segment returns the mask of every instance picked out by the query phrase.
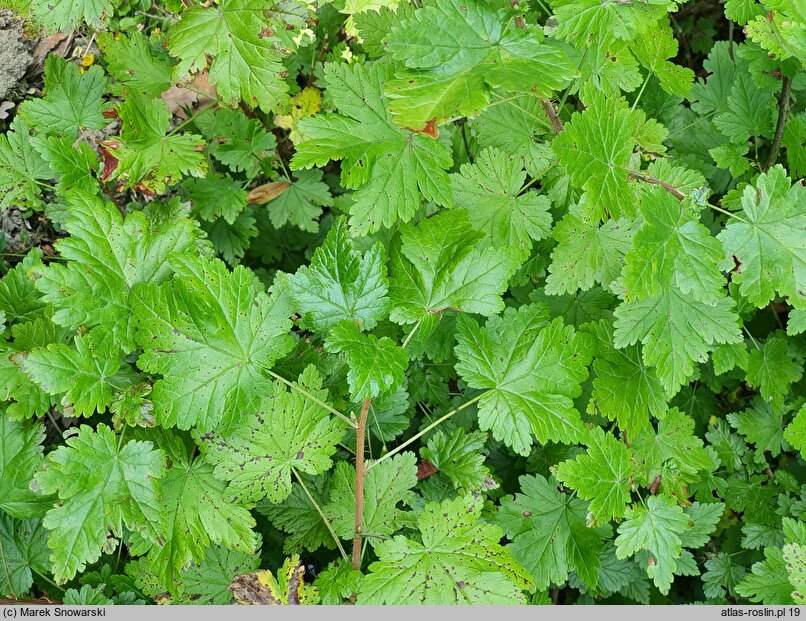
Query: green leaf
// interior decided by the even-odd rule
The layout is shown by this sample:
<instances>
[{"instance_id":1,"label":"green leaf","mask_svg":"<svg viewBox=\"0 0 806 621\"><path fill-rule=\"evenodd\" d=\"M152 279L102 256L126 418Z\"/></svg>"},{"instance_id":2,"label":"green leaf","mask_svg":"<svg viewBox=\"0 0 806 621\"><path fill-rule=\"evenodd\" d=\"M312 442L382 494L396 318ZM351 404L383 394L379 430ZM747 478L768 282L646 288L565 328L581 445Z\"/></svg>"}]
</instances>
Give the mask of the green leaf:
<instances>
[{"instance_id":1,"label":"green leaf","mask_svg":"<svg viewBox=\"0 0 806 621\"><path fill-rule=\"evenodd\" d=\"M781 143L786 150L788 168L793 177L799 178L806 175L806 141L806 114L801 113L800 115L790 118L785 127Z\"/></svg>"},{"instance_id":2,"label":"green leaf","mask_svg":"<svg viewBox=\"0 0 806 621\"><path fill-rule=\"evenodd\" d=\"M635 471L635 466L628 448L610 434L597 427L591 430L586 441L587 451L575 459L562 462L556 468L556 477L564 484L576 490L581 499L590 500L590 512L594 521L602 524L625 515L626 506L630 500L631 481Z\"/></svg>"},{"instance_id":3,"label":"green leaf","mask_svg":"<svg viewBox=\"0 0 806 621\"><path fill-rule=\"evenodd\" d=\"M633 455L637 463L636 474L637 482L649 487L656 477L660 477L660 489L674 496L686 493L680 489L685 483L697 480L697 472L714 467L712 460L703 447L703 441L694 434L694 420L675 408L671 408L658 423L657 431L645 430L633 435Z\"/></svg>"},{"instance_id":4,"label":"green leaf","mask_svg":"<svg viewBox=\"0 0 806 621\"><path fill-rule=\"evenodd\" d=\"M0 191L0 208L4 208L17 204L37 208L42 206L40 182L51 179L53 175L47 162L35 149L30 137L30 129L21 116L16 116L5 133L0 136Z\"/></svg>"},{"instance_id":5,"label":"green leaf","mask_svg":"<svg viewBox=\"0 0 806 621\"><path fill-rule=\"evenodd\" d=\"M184 591L183 603L202 605L228 605L232 603L232 594L228 588L234 576L254 571L259 568L261 559L258 553L246 553L227 549L226 547L215 545L209 548L203 562L190 568L182 574L182 584Z\"/></svg>"},{"instance_id":6,"label":"green leaf","mask_svg":"<svg viewBox=\"0 0 806 621\"><path fill-rule=\"evenodd\" d=\"M341 218L335 221L323 243L313 254L309 266L302 267L288 279L290 291L306 321L317 331L326 332L342 320L350 320L359 324L362 328L371 329L386 316L390 305L387 295L388 283L386 276L384 248L381 244L375 244L362 257L355 249L348 232L345 220Z\"/></svg>"},{"instance_id":7,"label":"green leaf","mask_svg":"<svg viewBox=\"0 0 806 621\"><path fill-rule=\"evenodd\" d=\"M356 402L376 397L383 393L393 390L402 384L409 361L408 355L404 349L387 337L378 338L373 335L362 334L353 322L345 320L333 326L325 343L325 349L332 353L344 353L349 369L347 375L352 400Z\"/></svg>"},{"instance_id":8,"label":"green leaf","mask_svg":"<svg viewBox=\"0 0 806 621\"><path fill-rule=\"evenodd\" d=\"M38 416L44 416L50 409L53 404L53 399L35 383L13 362L12 356L64 340L64 332L56 326L47 317L38 317L32 321L13 325L10 331L14 341L8 344L0 340L0 399L9 401L5 411L10 418L18 420Z\"/></svg>"},{"instance_id":9,"label":"green leaf","mask_svg":"<svg viewBox=\"0 0 806 621\"><path fill-rule=\"evenodd\" d=\"M191 451L175 436L166 436L158 443L165 451L169 459L170 467L160 482L162 490L162 502L166 508L165 539L164 546L147 539L139 542L138 553L149 551L148 559L152 570L162 583L168 585L173 593L181 579L180 571L187 569L192 563L199 564L204 560L211 545L219 544L244 553L252 553L257 545L257 538L252 529L255 525L255 520L244 506L230 502L226 489L226 484L213 477L214 467L202 457L191 458Z\"/></svg>"},{"instance_id":10,"label":"green leaf","mask_svg":"<svg viewBox=\"0 0 806 621\"><path fill-rule=\"evenodd\" d=\"M587 503L571 495L562 493L544 477L526 475L519 478L521 492L513 498L505 498L496 519L512 543L509 547L517 560L521 562L533 578L538 589L545 589L554 584L563 584L568 578L569 572L575 571L591 589L595 589L598 581L599 556L604 548L603 539L612 533L609 526L589 528L586 524Z\"/></svg>"},{"instance_id":11,"label":"green leaf","mask_svg":"<svg viewBox=\"0 0 806 621\"><path fill-rule=\"evenodd\" d=\"M576 210L572 210L554 226L553 236L557 243L551 254L552 261L548 268L549 274L546 279L546 293L550 295L558 295L590 290L596 282L606 289L611 290L616 280L620 277L624 262L624 258L632 246L633 237L640 221L625 218L614 220L610 219L601 225L579 215Z\"/></svg>"},{"instance_id":12,"label":"green leaf","mask_svg":"<svg viewBox=\"0 0 806 621\"><path fill-rule=\"evenodd\" d=\"M791 446L800 451L801 455L806 455L806 406L802 406L784 431L784 438Z\"/></svg>"},{"instance_id":13,"label":"green leaf","mask_svg":"<svg viewBox=\"0 0 806 621\"><path fill-rule=\"evenodd\" d=\"M52 499L33 493L29 487L35 471L40 467L44 460L42 443L45 439L45 429L43 424L39 422L26 423L10 420L3 412L0 416L0 445L3 449L0 459L0 510L15 518L24 519L35 517L41 517L52 504Z\"/></svg>"},{"instance_id":14,"label":"green leaf","mask_svg":"<svg viewBox=\"0 0 806 621\"><path fill-rule=\"evenodd\" d=\"M595 337L597 342L593 364L594 373L592 398L599 412L618 423L620 429L630 435L648 428L649 414L659 419L663 417L668 408L663 388L654 370L643 363L640 345L633 345L617 350L613 344L613 329L610 323L605 321L588 323L587 331Z\"/></svg>"},{"instance_id":15,"label":"green leaf","mask_svg":"<svg viewBox=\"0 0 806 621\"><path fill-rule=\"evenodd\" d=\"M740 412L728 414L727 418L730 424L749 442L755 445L758 451L769 451L773 457L780 455L782 451L788 450L789 446L785 440L783 425L783 418L786 410L780 406L756 396L752 403L752 407Z\"/></svg>"},{"instance_id":16,"label":"green leaf","mask_svg":"<svg viewBox=\"0 0 806 621\"><path fill-rule=\"evenodd\" d=\"M198 258L189 260L177 257L174 264L176 274L173 280L160 286L142 285L132 290L134 321L138 342L145 350L136 363L147 373L163 375L155 382L152 395L157 421L162 425L188 429L193 426L203 433L221 425L225 429L240 416L257 407L260 396L270 394L272 383L261 372L291 349L289 313L276 294L270 298L258 285L249 269L240 266L230 273L221 261Z\"/></svg>"},{"instance_id":17,"label":"green leaf","mask_svg":"<svg viewBox=\"0 0 806 621\"><path fill-rule=\"evenodd\" d=\"M265 112L272 112L286 98L288 87L279 74L284 70L276 38L264 33L273 32L279 27L270 22L265 13L265 5L257 0L221 0L216 5L191 7L183 11L180 21L168 32L167 47L172 56L180 58L173 74L175 82L206 68L210 56L209 79L223 101L234 106L242 100L251 107L259 107Z\"/></svg>"},{"instance_id":18,"label":"green leaf","mask_svg":"<svg viewBox=\"0 0 806 621\"><path fill-rule=\"evenodd\" d=\"M714 372L718 375L724 374L735 368L746 369L749 358L749 353L744 342L728 344L719 345L712 350L712 360L714 368Z\"/></svg>"},{"instance_id":19,"label":"green leaf","mask_svg":"<svg viewBox=\"0 0 806 621\"><path fill-rule=\"evenodd\" d=\"M157 97L170 88L171 84L172 63L165 51L140 32L131 31L127 33L101 33L98 38L98 44L104 55L107 71L130 92L138 92L150 97Z\"/></svg>"},{"instance_id":20,"label":"green leaf","mask_svg":"<svg viewBox=\"0 0 806 621\"><path fill-rule=\"evenodd\" d=\"M498 313L504 307L501 297L515 268L511 257L480 242L484 236L471 228L466 213L460 210L448 210L423 220L416 225L401 226L400 243L393 245L391 261L391 276L390 297L394 305L390 318L397 323L413 323L419 320L429 320L449 309L489 316Z\"/></svg>"},{"instance_id":21,"label":"green leaf","mask_svg":"<svg viewBox=\"0 0 806 621\"><path fill-rule=\"evenodd\" d=\"M484 446L487 439L487 434L476 431L469 432L461 427L456 427L450 435L440 430L430 437L426 446L421 449L421 456L432 464L437 470L448 478L456 489L462 493L474 493L487 489L491 475L490 470L484 465L486 460Z\"/></svg>"},{"instance_id":22,"label":"green leaf","mask_svg":"<svg viewBox=\"0 0 806 621\"><path fill-rule=\"evenodd\" d=\"M471 126L477 143L483 148L495 148L521 157L527 172L534 177L542 175L549 166L549 161L552 157L551 149L541 138L551 132L551 125L538 99L528 94L496 101L496 105L488 107L472 121Z\"/></svg>"},{"instance_id":23,"label":"green leaf","mask_svg":"<svg viewBox=\"0 0 806 621\"><path fill-rule=\"evenodd\" d=\"M784 537L786 542L783 547L783 558L785 562L790 583L794 588L792 597L796 604L803 604L806 599L803 594L806 589L806 581L803 577L806 572L806 531L802 522L784 516L782 522Z\"/></svg>"},{"instance_id":24,"label":"green leaf","mask_svg":"<svg viewBox=\"0 0 806 621\"><path fill-rule=\"evenodd\" d=\"M110 178L119 179L129 187L141 187L156 193L164 192L166 187L178 183L184 174L203 178L207 169L207 162L202 152L205 143L201 136L194 134L168 132L171 115L163 99L154 99L133 90L118 107L118 114L123 126L119 139L105 142L111 154L119 160Z\"/></svg>"},{"instance_id":25,"label":"green leaf","mask_svg":"<svg viewBox=\"0 0 806 621\"><path fill-rule=\"evenodd\" d=\"M747 573L746 569L735 561L731 555L724 552L720 552L715 556L704 563L706 572L702 574L703 589L706 596L712 598L724 598L726 594L735 597L737 584L741 582Z\"/></svg>"},{"instance_id":26,"label":"green leaf","mask_svg":"<svg viewBox=\"0 0 806 621\"><path fill-rule=\"evenodd\" d=\"M13 268L7 271L0 281L0 311L4 312L7 324L31 322L42 316L43 312L47 305L40 299L40 295L29 275L32 270L40 265L41 253L37 251L30 251L25 258Z\"/></svg>"},{"instance_id":27,"label":"green leaf","mask_svg":"<svg viewBox=\"0 0 806 621\"><path fill-rule=\"evenodd\" d=\"M50 395L63 395L61 402L66 415L74 417L92 417L96 412L102 413L110 406L117 393L135 382L136 378L128 364L123 367L123 355L119 348L106 342L101 344L92 334L74 338L73 347L59 342L24 353L14 355L13 360L31 379Z\"/></svg>"},{"instance_id":28,"label":"green leaf","mask_svg":"<svg viewBox=\"0 0 806 621\"><path fill-rule=\"evenodd\" d=\"M364 486L362 532L367 534L370 542L376 545L379 539L370 535L385 536L392 535L403 526L406 513L398 505L409 505L415 496L412 490L417 483L417 467L415 454L407 451L381 462L367 470L364 480ZM340 462L335 467L330 502L322 509L330 519L334 530L341 539L353 539L354 532L356 505L355 468L348 463Z\"/></svg>"},{"instance_id":29,"label":"green leaf","mask_svg":"<svg viewBox=\"0 0 806 621\"><path fill-rule=\"evenodd\" d=\"M658 79L661 88L672 95L684 97L689 93L694 77L694 73L690 68L680 66L668 60L678 55L678 44L671 28L662 24L642 32L630 45L630 49L637 59L648 71Z\"/></svg>"},{"instance_id":30,"label":"green leaf","mask_svg":"<svg viewBox=\"0 0 806 621\"><path fill-rule=\"evenodd\" d=\"M479 402L479 427L483 430L491 430L494 438L501 440L518 454L527 455L532 445L532 434L541 445L549 441L571 443L582 440L587 433L579 413L574 407L573 399L582 394L580 385L587 377L591 353L590 340L562 322L559 318L547 324L544 306L531 305L522 307L517 311L508 308L501 317L491 317L483 328L472 319L461 317L457 324L456 370L469 387L486 390Z\"/></svg>"},{"instance_id":31,"label":"green leaf","mask_svg":"<svg viewBox=\"0 0 806 621\"><path fill-rule=\"evenodd\" d=\"M14 598L23 597L29 592L33 583L33 574L47 575L50 570L47 542L47 532L39 519L18 520L0 511L0 565L3 569L0 573L0 593Z\"/></svg>"},{"instance_id":32,"label":"green leaf","mask_svg":"<svg viewBox=\"0 0 806 621\"><path fill-rule=\"evenodd\" d=\"M302 550L317 551L321 546L333 550L336 546L331 534L321 516L299 483L293 483L290 495L280 505L264 500L257 505L258 512L267 517L275 527L287 533L283 543L283 552L287 554L298 553ZM316 477L304 477L307 488L320 508L325 506L329 500L332 487L330 474Z\"/></svg>"},{"instance_id":33,"label":"green leaf","mask_svg":"<svg viewBox=\"0 0 806 621\"><path fill-rule=\"evenodd\" d=\"M420 130L431 119L441 122L453 116L473 116L486 107L493 89L499 88L514 92L526 92L545 96L566 86L575 73L565 53L558 47L544 43L541 28L519 27L512 23L516 17L491 2L481 1L462 5L458 0L437 0L431 4L417 10L413 16L392 29L385 41L387 53L406 67L388 86L390 109L398 124Z\"/></svg>"},{"instance_id":34,"label":"green leaf","mask_svg":"<svg viewBox=\"0 0 806 621\"><path fill-rule=\"evenodd\" d=\"M344 424L320 404L327 398L327 391L322 389L322 381L315 367L309 366L289 391L278 381L271 390L272 396L263 398L255 413L245 409L239 412L239 424L231 433L225 434L214 431L197 435L207 461L215 466L215 478L229 482L227 493L231 501L251 505L264 498L275 504L284 501L291 492L292 468L314 476L332 467L331 458L344 431Z\"/></svg>"},{"instance_id":35,"label":"green leaf","mask_svg":"<svg viewBox=\"0 0 806 621\"><path fill-rule=\"evenodd\" d=\"M563 130L553 141L552 148L559 162L568 174L574 186L586 191L586 204L597 213L604 210L615 218L635 215L635 201L631 187L628 182L630 161L638 128L636 121L622 98L610 99L599 97L581 113L575 112Z\"/></svg>"},{"instance_id":36,"label":"green leaf","mask_svg":"<svg viewBox=\"0 0 806 621\"><path fill-rule=\"evenodd\" d=\"M45 494L57 493L60 503L46 513L43 524L50 532L48 541L55 580L60 583L69 580L99 558L102 552L110 552L118 545L114 537L122 537L124 527L156 542L164 537L164 508L159 500L160 490L157 482L165 473L165 454L147 442L130 440L121 446L116 434L107 425L101 424L94 430L85 424L61 446L48 455L45 469L36 474L32 487Z\"/></svg>"},{"instance_id":37,"label":"green leaf","mask_svg":"<svg viewBox=\"0 0 806 621\"><path fill-rule=\"evenodd\" d=\"M766 306L776 294L787 297L796 308L806 308L806 243L798 232L806 226L806 200L803 189L796 183L790 187L790 182L783 167L779 165L758 176L754 187L749 185L744 188L741 197L742 211L737 214L743 220L731 219L717 238L723 243L727 257L735 257L741 264L732 274L732 281L740 285L740 291L751 303L760 308Z\"/></svg>"},{"instance_id":38,"label":"green leaf","mask_svg":"<svg viewBox=\"0 0 806 621\"><path fill-rule=\"evenodd\" d=\"M64 196L70 189L83 191L89 194L96 194L98 184L94 174L97 170L98 164L96 153L85 143L76 143L74 147L72 138L50 136L45 138L36 139L34 146L49 166L58 179L57 193Z\"/></svg>"},{"instance_id":39,"label":"green leaf","mask_svg":"<svg viewBox=\"0 0 806 621\"><path fill-rule=\"evenodd\" d=\"M420 535L418 540L399 535L388 541L382 541L375 548L379 560L370 565L369 572L359 583L357 603L401 605L414 604L503 604L526 603L522 591L534 586L526 571L499 542L503 533L498 527L480 520L481 498L468 497L427 504L417 518L417 525Z\"/></svg>"},{"instance_id":40,"label":"green leaf","mask_svg":"<svg viewBox=\"0 0 806 621\"><path fill-rule=\"evenodd\" d=\"M653 26L668 10L672 10L676 5L669 0L659 0L638 4L624 4L615 0L607 0L603 2L596 0L553 0L549 3L553 9L557 24L557 37L565 39L580 48L589 44L590 40L611 43L617 39L624 40L632 40L640 32Z\"/></svg>"},{"instance_id":41,"label":"green leaf","mask_svg":"<svg viewBox=\"0 0 806 621\"><path fill-rule=\"evenodd\" d=\"M107 597L104 592L105 585L102 584L94 587L90 585L83 585L80 590L74 589L69 589L65 592L63 603L67 605L90 605L97 606L114 604L113 600Z\"/></svg>"},{"instance_id":42,"label":"green leaf","mask_svg":"<svg viewBox=\"0 0 806 621\"><path fill-rule=\"evenodd\" d=\"M85 128L102 129L107 123L103 116L103 95L106 88L106 79L100 67L93 66L83 73L79 73L78 65L68 62L63 58L55 54L50 54L45 61L45 94L43 98L29 100L20 106L20 113L31 127L43 133L58 134L71 140L75 139L79 130Z\"/></svg>"},{"instance_id":43,"label":"green leaf","mask_svg":"<svg viewBox=\"0 0 806 621\"><path fill-rule=\"evenodd\" d=\"M323 207L333 207L333 200L328 185L322 181L322 171L318 169L298 171L295 175L296 181L281 177L277 181L286 181L291 185L281 194L268 203L267 208L272 225L276 228L280 228L288 224L298 227L304 231L316 232L320 229L318 221L322 214Z\"/></svg>"},{"instance_id":44,"label":"green leaf","mask_svg":"<svg viewBox=\"0 0 806 621\"><path fill-rule=\"evenodd\" d=\"M218 218L212 223L205 222L201 223L216 253L220 254L231 267L237 267L250 245L250 240L258 235L253 207L247 206L237 217L231 225L223 218Z\"/></svg>"},{"instance_id":45,"label":"green leaf","mask_svg":"<svg viewBox=\"0 0 806 621\"><path fill-rule=\"evenodd\" d=\"M367 67L359 63L352 64L328 64L325 70L325 83L339 112L308 117L299 121L299 129L307 139L299 144L291 163L295 169L326 165L330 160L342 160L341 182L345 188L354 189L350 225L355 233L364 234L411 220L420 209L420 195L441 205L450 204L450 184L446 170L453 164L449 151L439 142L425 136L408 132L393 124L383 97L383 86L389 71L379 64Z\"/></svg>"},{"instance_id":46,"label":"green leaf","mask_svg":"<svg viewBox=\"0 0 806 621\"><path fill-rule=\"evenodd\" d=\"M688 298L708 303L719 297L726 281L719 267L724 254L721 246L705 226L697 221L698 214L692 214L688 206L660 188L647 195L642 204L644 222L634 236L632 249L625 256L624 279L625 300L630 301L661 294L673 286Z\"/></svg>"},{"instance_id":47,"label":"green leaf","mask_svg":"<svg viewBox=\"0 0 806 621\"><path fill-rule=\"evenodd\" d=\"M210 107L205 109L205 113L197 116L194 122L209 142L208 150L215 158L234 172L244 172L248 178L254 178L261 172L264 161L273 156L276 143L275 138L258 119L247 118L241 111L224 108L215 110Z\"/></svg>"},{"instance_id":48,"label":"green leaf","mask_svg":"<svg viewBox=\"0 0 806 621\"><path fill-rule=\"evenodd\" d=\"M767 339L760 348L755 348L750 351L746 369L748 385L754 388L758 388L762 397L770 403L780 406L789 391L791 384L800 380L803 374L803 365L795 360L789 351L789 343L783 335L774 335Z\"/></svg>"},{"instance_id":49,"label":"green leaf","mask_svg":"<svg viewBox=\"0 0 806 621\"><path fill-rule=\"evenodd\" d=\"M111 13L112 3L108 0L32 0L31 9L38 20L46 26L49 33L59 31L66 32L75 30L80 24L84 23L95 28L103 27L102 17Z\"/></svg>"},{"instance_id":50,"label":"green leaf","mask_svg":"<svg viewBox=\"0 0 806 621\"><path fill-rule=\"evenodd\" d=\"M788 336L794 336L806 332L806 309L791 309L788 317L787 328L786 326Z\"/></svg>"},{"instance_id":51,"label":"green leaf","mask_svg":"<svg viewBox=\"0 0 806 621\"><path fill-rule=\"evenodd\" d=\"M749 159L745 157L749 150L749 143L744 143L740 145L730 143L725 143L708 150L718 167L729 170L734 177L740 177L751 168L751 163Z\"/></svg>"},{"instance_id":52,"label":"green leaf","mask_svg":"<svg viewBox=\"0 0 806 621\"><path fill-rule=\"evenodd\" d=\"M479 153L473 164L462 164L460 173L451 176L454 207L465 208L472 228L485 234L493 247L515 249L520 257L526 257L530 254L533 242L547 237L550 232L551 216L549 212L550 200L534 191L522 191L526 177L520 158L509 156L503 151L496 149L485 149Z\"/></svg>"},{"instance_id":53,"label":"green leaf","mask_svg":"<svg viewBox=\"0 0 806 621\"><path fill-rule=\"evenodd\" d=\"M682 509L671 500L661 496L651 496L646 501L646 505L637 504L627 510L625 519L618 528L619 535L615 541L617 558L627 558L642 550L650 552L650 560L646 568L647 574L663 594L668 593L670 587L682 553L681 536L689 526L689 519Z\"/></svg>"},{"instance_id":54,"label":"green leaf","mask_svg":"<svg viewBox=\"0 0 806 621\"><path fill-rule=\"evenodd\" d=\"M55 306L54 322L71 329L98 326L127 352L134 350L134 327L129 296L132 288L139 283L152 287L166 280L171 274L170 260L195 254L196 230L182 211L151 208L129 214L124 220L114 205L80 191L68 193L69 216L64 225L70 236L57 241L56 247L67 263L51 262L48 267L40 270L36 286L43 295L43 300Z\"/></svg>"},{"instance_id":55,"label":"green leaf","mask_svg":"<svg viewBox=\"0 0 806 621\"><path fill-rule=\"evenodd\" d=\"M328 605L342 604L351 594L356 592L361 578L361 573L353 569L351 565L341 562L337 559L318 575L313 585L319 590L321 605Z\"/></svg>"},{"instance_id":56,"label":"green leaf","mask_svg":"<svg viewBox=\"0 0 806 621\"><path fill-rule=\"evenodd\" d=\"M755 603L782 605L794 603L792 597L793 588L788 579L787 569L784 561L782 548L768 547L764 549L765 560L755 563L751 569L752 573L748 574L736 585L735 590L737 594Z\"/></svg>"},{"instance_id":57,"label":"green leaf","mask_svg":"<svg viewBox=\"0 0 806 621\"><path fill-rule=\"evenodd\" d=\"M749 74L737 74L727 100L727 109L714 117L714 125L734 144L744 144L752 137L756 139L761 136L770 136L774 132L776 103L772 90L765 88L759 88L753 81Z\"/></svg>"},{"instance_id":58,"label":"green leaf","mask_svg":"<svg viewBox=\"0 0 806 621\"><path fill-rule=\"evenodd\" d=\"M188 196L194 204L194 210L200 217L209 222L213 222L218 218L223 218L229 225L234 224L246 206L247 194L241 183L227 176L208 175L204 178L187 178L182 185L188 191Z\"/></svg>"},{"instance_id":59,"label":"green leaf","mask_svg":"<svg viewBox=\"0 0 806 621\"><path fill-rule=\"evenodd\" d=\"M725 504L717 502L700 503L696 501L686 511L692 523L689 529L681 534L682 546L686 548L699 548L705 546L710 540L710 535L716 530L717 526L725 512Z\"/></svg>"},{"instance_id":60,"label":"green leaf","mask_svg":"<svg viewBox=\"0 0 806 621\"><path fill-rule=\"evenodd\" d=\"M733 309L734 303L729 297L718 297L711 303L702 302L685 295L674 287L670 287L668 291L636 301L622 303L615 311L615 324L614 343L617 348L633 345L640 341L643 345L643 359L645 364L656 367L656 373L667 394L672 395L690 378L694 371L694 363L706 361L709 349L718 344L738 343L742 340L737 316Z\"/></svg>"}]
</instances>

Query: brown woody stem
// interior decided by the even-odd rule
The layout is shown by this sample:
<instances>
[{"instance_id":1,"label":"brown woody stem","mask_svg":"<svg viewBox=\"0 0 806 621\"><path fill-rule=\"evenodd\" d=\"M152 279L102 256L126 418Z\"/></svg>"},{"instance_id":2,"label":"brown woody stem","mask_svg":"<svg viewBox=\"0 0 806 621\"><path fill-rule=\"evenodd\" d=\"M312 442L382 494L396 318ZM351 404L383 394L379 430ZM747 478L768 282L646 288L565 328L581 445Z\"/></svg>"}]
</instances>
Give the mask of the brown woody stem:
<instances>
[{"instance_id":1,"label":"brown woody stem","mask_svg":"<svg viewBox=\"0 0 806 621\"><path fill-rule=\"evenodd\" d=\"M787 119L792 82L790 78L784 77L782 83L782 88L779 103L778 115L776 129L768 161L764 170L768 170L776 164L780 148L781 142Z\"/></svg>"},{"instance_id":2,"label":"brown woody stem","mask_svg":"<svg viewBox=\"0 0 806 621\"><path fill-rule=\"evenodd\" d=\"M365 440L365 434L368 411L372 400L368 398L363 401L356 431L356 478L354 536L353 540L352 561L354 569L359 570L361 563L362 532L364 485L366 470L364 458Z\"/></svg>"},{"instance_id":3,"label":"brown woody stem","mask_svg":"<svg viewBox=\"0 0 806 621\"><path fill-rule=\"evenodd\" d=\"M630 175L632 178L640 180L650 184L658 185L671 194L676 198L681 201L685 200L685 195L678 189L667 183L641 172L630 171Z\"/></svg>"},{"instance_id":4,"label":"brown woody stem","mask_svg":"<svg viewBox=\"0 0 806 621\"><path fill-rule=\"evenodd\" d=\"M550 100L546 98L540 100L541 104L551 123L554 134L559 134L564 128L562 121L559 118Z\"/></svg>"}]
</instances>

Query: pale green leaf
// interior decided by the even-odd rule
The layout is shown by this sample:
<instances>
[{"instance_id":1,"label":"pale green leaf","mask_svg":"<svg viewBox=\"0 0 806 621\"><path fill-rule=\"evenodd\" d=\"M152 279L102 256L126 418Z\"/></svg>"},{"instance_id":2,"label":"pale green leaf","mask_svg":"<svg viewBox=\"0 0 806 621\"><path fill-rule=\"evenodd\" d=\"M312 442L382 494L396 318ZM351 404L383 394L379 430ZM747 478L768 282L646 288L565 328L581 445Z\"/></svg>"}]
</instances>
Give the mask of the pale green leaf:
<instances>
[{"instance_id":1,"label":"pale green leaf","mask_svg":"<svg viewBox=\"0 0 806 621\"><path fill-rule=\"evenodd\" d=\"M514 559L510 551L499 544L503 532L498 527L480 520L482 498L469 496L439 503L430 503L418 514L417 525L420 535L416 540L399 534L389 541L382 541L375 548L379 560L369 565L369 572L359 583L357 603L402 605L411 604L487 604L510 605L514 603L525 603L523 590L535 587L524 568Z\"/></svg>"},{"instance_id":2,"label":"pale green leaf","mask_svg":"<svg viewBox=\"0 0 806 621\"><path fill-rule=\"evenodd\" d=\"M580 384L588 377L587 367L592 353L591 343L586 335L576 333L559 318L547 324L545 309L537 304L518 309L507 309L502 317L491 317L483 328L475 320L463 317L457 324L457 372L470 387L487 390L478 405L479 427L483 430L491 430L494 437L522 455L528 454L533 442L532 435L541 445L549 441L572 443L582 440L586 434L585 426L572 400L581 394Z\"/></svg>"},{"instance_id":3,"label":"pale green leaf","mask_svg":"<svg viewBox=\"0 0 806 621\"><path fill-rule=\"evenodd\" d=\"M154 541L163 539L165 515L161 502L158 481L165 473L165 454L147 442L130 440L121 446L115 433L107 425L100 424L95 431L85 424L61 446L48 455L45 469L37 473L32 486L46 494L58 493L59 504L46 513L43 524L50 532L48 542L54 577L58 583L69 580L99 558L102 553L118 546L115 538L123 535L124 527Z\"/></svg>"},{"instance_id":4,"label":"pale green leaf","mask_svg":"<svg viewBox=\"0 0 806 621\"><path fill-rule=\"evenodd\" d=\"M630 489L635 471L635 466L629 449L621 442L598 427L592 430L585 442L587 447L586 452L575 459L562 462L556 467L556 476L564 484L576 490L580 497L590 501L590 512L596 522L603 523L625 515L626 506L630 500Z\"/></svg>"},{"instance_id":5,"label":"pale green leaf","mask_svg":"<svg viewBox=\"0 0 806 621\"><path fill-rule=\"evenodd\" d=\"M362 256L356 250L348 232L345 220L341 218L335 221L322 245L315 250L308 266L302 267L288 279L290 292L306 322L318 331L326 332L342 320L348 320L358 323L362 328L371 329L386 316L390 305L387 295L388 286L385 263L385 253L382 244L375 244Z\"/></svg>"},{"instance_id":6,"label":"pale green leaf","mask_svg":"<svg viewBox=\"0 0 806 621\"><path fill-rule=\"evenodd\" d=\"M326 471L332 466L331 458L344 431L344 424L319 403L327 399L327 391L322 389L322 380L315 367L309 366L290 390L278 382L271 388L272 396L263 398L256 410L239 412L239 424L231 433L225 434L214 431L197 435L207 461L215 466L215 477L228 482L227 494L231 501L246 504L254 504L266 497L272 503L283 502L291 492L292 468L313 475Z\"/></svg>"}]
</instances>

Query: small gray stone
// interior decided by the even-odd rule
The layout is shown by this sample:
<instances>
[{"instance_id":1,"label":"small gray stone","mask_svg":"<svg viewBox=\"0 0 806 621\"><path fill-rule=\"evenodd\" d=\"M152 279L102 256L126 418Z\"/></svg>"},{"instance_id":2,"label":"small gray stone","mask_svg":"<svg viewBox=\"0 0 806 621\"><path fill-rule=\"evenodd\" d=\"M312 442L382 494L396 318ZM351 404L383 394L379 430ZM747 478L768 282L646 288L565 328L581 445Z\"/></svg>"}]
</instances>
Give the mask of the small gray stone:
<instances>
[{"instance_id":1,"label":"small gray stone","mask_svg":"<svg viewBox=\"0 0 806 621\"><path fill-rule=\"evenodd\" d=\"M15 87L24 74L32 59L23 39L22 26L10 10L0 10L0 99L6 96L9 91Z\"/></svg>"}]
</instances>

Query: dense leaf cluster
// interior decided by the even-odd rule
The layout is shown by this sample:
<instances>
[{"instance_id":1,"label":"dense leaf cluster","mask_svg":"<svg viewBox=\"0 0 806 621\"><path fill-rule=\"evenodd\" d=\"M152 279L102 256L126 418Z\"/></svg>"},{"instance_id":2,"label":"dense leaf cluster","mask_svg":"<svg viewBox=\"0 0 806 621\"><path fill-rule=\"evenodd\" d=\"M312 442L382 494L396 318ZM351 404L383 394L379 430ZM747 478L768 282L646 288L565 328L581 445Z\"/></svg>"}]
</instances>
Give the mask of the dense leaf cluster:
<instances>
[{"instance_id":1,"label":"dense leaf cluster","mask_svg":"<svg viewBox=\"0 0 806 621\"><path fill-rule=\"evenodd\" d=\"M53 226L58 242L4 258L0 292L0 597L50 596L71 603L472 604L806 602L806 336L806 11L799 0L533 0L211 1L33 0L15 4L32 31L75 33L98 50L77 62L52 53L45 61L41 95L21 101L0 138L0 215L12 213Z\"/></svg>"}]
</instances>

